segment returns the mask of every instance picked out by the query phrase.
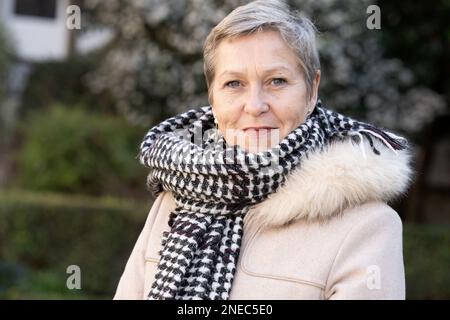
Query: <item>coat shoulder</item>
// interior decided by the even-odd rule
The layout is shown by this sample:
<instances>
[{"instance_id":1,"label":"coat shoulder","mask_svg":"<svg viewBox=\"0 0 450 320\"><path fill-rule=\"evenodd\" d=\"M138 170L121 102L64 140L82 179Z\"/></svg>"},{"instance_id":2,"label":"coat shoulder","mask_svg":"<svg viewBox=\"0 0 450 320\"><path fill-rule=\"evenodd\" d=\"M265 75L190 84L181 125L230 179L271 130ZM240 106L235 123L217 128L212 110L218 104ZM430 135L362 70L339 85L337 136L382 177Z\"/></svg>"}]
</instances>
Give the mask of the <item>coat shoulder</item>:
<instances>
[{"instance_id":1,"label":"coat shoulder","mask_svg":"<svg viewBox=\"0 0 450 320\"><path fill-rule=\"evenodd\" d=\"M374 200L376 201L369 201L363 204L344 210L337 219L330 220L330 224L334 221L339 224L343 224L344 223L348 225L349 230L357 228L363 230L368 228L373 229L381 229L395 231L402 231L402 221L398 213L390 206L386 202Z\"/></svg>"},{"instance_id":2,"label":"coat shoulder","mask_svg":"<svg viewBox=\"0 0 450 320\"><path fill-rule=\"evenodd\" d=\"M377 202L381 209L383 202L387 203L405 195L413 177L411 162L412 155L410 150L400 150L395 153L388 149L378 142L373 142L374 147L378 149L378 154L373 153L369 141L363 140L359 146L350 139L345 141L337 141L308 155L302 162L287 178L283 186L265 200L251 208L246 218L247 222L265 226L281 226L297 220L328 220L349 212L348 208L365 207L366 203ZM390 211L385 206L383 211Z\"/></svg>"}]
</instances>

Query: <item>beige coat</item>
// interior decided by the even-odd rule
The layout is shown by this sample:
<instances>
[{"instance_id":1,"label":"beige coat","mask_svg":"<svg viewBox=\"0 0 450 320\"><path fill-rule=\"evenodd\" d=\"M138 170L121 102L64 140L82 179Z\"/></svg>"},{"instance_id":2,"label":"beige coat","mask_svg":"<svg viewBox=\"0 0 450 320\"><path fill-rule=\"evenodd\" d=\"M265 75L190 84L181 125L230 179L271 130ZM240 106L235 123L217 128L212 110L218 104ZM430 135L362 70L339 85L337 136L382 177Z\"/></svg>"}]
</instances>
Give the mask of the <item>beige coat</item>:
<instances>
[{"instance_id":1,"label":"beige coat","mask_svg":"<svg viewBox=\"0 0 450 320\"><path fill-rule=\"evenodd\" d=\"M406 151L400 151L396 154L379 143L375 144L381 155L377 157L369 148L368 142L364 139L365 157L357 143L348 140L335 142L325 150L312 152L289 177L285 185L263 202L253 207L244 219L244 234L237 268L229 299L405 299L405 284L402 248L402 224L398 215L386 202L403 194L411 181L410 154ZM160 241L162 232L169 229L167 222L169 213L176 206L171 192L163 192L154 202L142 231L131 254L119 283L114 299L144 299L151 288L159 259Z\"/></svg>"}]
</instances>

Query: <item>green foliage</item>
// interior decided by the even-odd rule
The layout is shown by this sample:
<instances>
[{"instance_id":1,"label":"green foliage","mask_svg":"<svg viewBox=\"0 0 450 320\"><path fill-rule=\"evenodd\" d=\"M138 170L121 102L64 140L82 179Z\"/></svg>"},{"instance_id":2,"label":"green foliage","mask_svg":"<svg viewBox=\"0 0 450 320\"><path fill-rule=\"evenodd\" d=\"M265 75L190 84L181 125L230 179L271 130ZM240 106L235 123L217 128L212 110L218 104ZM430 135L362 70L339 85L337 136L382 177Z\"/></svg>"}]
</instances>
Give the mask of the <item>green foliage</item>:
<instances>
[{"instance_id":1,"label":"green foliage","mask_svg":"<svg viewBox=\"0 0 450 320\"><path fill-rule=\"evenodd\" d=\"M145 219L150 204L133 204L104 199L81 198L77 201L70 197L48 194L30 196L28 193L8 192L0 195L0 298L13 299L35 298L42 299L60 298L69 299L102 298L110 299L114 294L118 281ZM81 270L81 290L69 290L66 286L67 277L66 270L69 265L78 265Z\"/></svg>"},{"instance_id":2,"label":"green foliage","mask_svg":"<svg viewBox=\"0 0 450 320\"><path fill-rule=\"evenodd\" d=\"M450 264L450 225L405 225L404 232L404 253L407 293L407 299L450 299L450 275L448 271Z\"/></svg>"},{"instance_id":3,"label":"green foliage","mask_svg":"<svg viewBox=\"0 0 450 320\"><path fill-rule=\"evenodd\" d=\"M136 128L130 126L125 120L114 117L89 113L78 107L64 107L57 105L44 112L34 112L21 127L24 143L17 155L18 164L16 185L24 188L96 195L101 194L118 194L126 186L145 186L145 171L136 158L143 132Z\"/></svg>"},{"instance_id":4,"label":"green foliage","mask_svg":"<svg viewBox=\"0 0 450 320\"><path fill-rule=\"evenodd\" d=\"M7 83L7 76L10 65L12 58L12 49L9 38L7 36L0 22L0 103L4 99L6 94L5 90Z\"/></svg>"},{"instance_id":5,"label":"green foliage","mask_svg":"<svg viewBox=\"0 0 450 320\"><path fill-rule=\"evenodd\" d=\"M10 126L6 115L5 110L3 105L6 100L7 95L8 77L13 59L13 53L14 51L11 42L11 40L6 33L0 20L0 149L2 144L9 141L10 135Z\"/></svg>"},{"instance_id":6,"label":"green foliage","mask_svg":"<svg viewBox=\"0 0 450 320\"><path fill-rule=\"evenodd\" d=\"M33 64L32 70L25 86L19 111L22 118L25 118L29 113L37 110L42 111L53 104L74 105L76 104L88 110L94 106L96 110L100 110L106 113L115 113L114 108L111 108L112 103L110 97L104 93L95 93L87 86L87 80L89 72L94 68L98 62L97 53L84 56L75 56L67 60L57 61L46 61Z\"/></svg>"},{"instance_id":7,"label":"green foliage","mask_svg":"<svg viewBox=\"0 0 450 320\"><path fill-rule=\"evenodd\" d=\"M400 59L412 69L418 80L423 84L444 95L447 101L447 108L449 108L450 96L450 70L449 66L450 45L450 26L448 22L450 18L450 0L435 0L432 5L422 1L397 1L379 0L379 5L383 13L382 18L382 28L386 30L382 35L383 43L387 53Z\"/></svg>"},{"instance_id":8,"label":"green foliage","mask_svg":"<svg viewBox=\"0 0 450 320\"><path fill-rule=\"evenodd\" d=\"M157 122L159 118L185 110L189 106L199 106L208 104L205 81L203 75L203 43L211 29L236 7L248 3L248 0L223 0L198 2L174 0L160 0L145 2L124 1L112 6L106 1L93 0L86 6L94 24L116 29L116 35L106 55L100 61L90 80L92 86L109 91L124 113L132 120L141 123ZM443 98L434 92L435 88L431 83L416 80L412 71L423 65L428 74L440 73L444 76L439 82L445 83L445 72L448 80L448 59L443 50L434 50L435 38L446 40L446 27L431 28L432 32L426 32L427 37L413 38L407 54L413 56L420 51L433 51L433 56L440 60L439 66L427 64L427 59L414 61L414 65L404 64L393 51L394 55L386 56L384 49L383 35L387 32L395 48L403 48L406 41L404 34L392 33L383 20L381 30L371 30L366 27L367 7L378 2L369 0L352 1L332 0L287 0L293 9L300 10L314 21L320 31L317 43L321 59L322 73L319 95L327 106L355 117L419 139L424 128L443 112L445 106ZM431 25L438 26L433 16L424 16L424 12L435 12L439 18L439 26L448 25L448 13L442 10L449 6L430 5L426 3L398 1L382 1L396 4L388 6L380 5L383 19L392 15L397 16L399 21L409 21L408 31L414 33L420 28L430 30ZM407 11L403 14L405 6L414 10L414 16ZM432 40L433 48L428 45ZM439 40L440 45L446 42Z\"/></svg>"}]
</instances>

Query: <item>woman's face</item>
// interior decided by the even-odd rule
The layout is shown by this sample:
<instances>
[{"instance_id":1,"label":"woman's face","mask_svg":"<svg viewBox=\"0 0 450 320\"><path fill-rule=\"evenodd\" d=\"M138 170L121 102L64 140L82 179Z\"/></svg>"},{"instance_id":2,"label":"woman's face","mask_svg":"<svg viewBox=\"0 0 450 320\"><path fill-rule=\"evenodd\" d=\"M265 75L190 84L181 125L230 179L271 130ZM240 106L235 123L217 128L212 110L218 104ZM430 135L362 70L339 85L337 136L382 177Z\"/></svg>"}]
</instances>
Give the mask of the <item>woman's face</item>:
<instances>
[{"instance_id":1,"label":"woman's face","mask_svg":"<svg viewBox=\"0 0 450 320\"><path fill-rule=\"evenodd\" d=\"M312 111L317 101L317 92L320 80L320 72L318 71L313 85L311 97L308 97L305 78L298 64L298 60L293 50L288 47L277 31L265 31L230 40L228 39L221 42L216 50L216 56L215 77L212 83L211 91L213 113L218 122L219 130L224 136L228 144L241 146L245 150L251 152L258 152L266 150L276 145L294 129L305 121L308 111Z\"/></svg>"}]
</instances>

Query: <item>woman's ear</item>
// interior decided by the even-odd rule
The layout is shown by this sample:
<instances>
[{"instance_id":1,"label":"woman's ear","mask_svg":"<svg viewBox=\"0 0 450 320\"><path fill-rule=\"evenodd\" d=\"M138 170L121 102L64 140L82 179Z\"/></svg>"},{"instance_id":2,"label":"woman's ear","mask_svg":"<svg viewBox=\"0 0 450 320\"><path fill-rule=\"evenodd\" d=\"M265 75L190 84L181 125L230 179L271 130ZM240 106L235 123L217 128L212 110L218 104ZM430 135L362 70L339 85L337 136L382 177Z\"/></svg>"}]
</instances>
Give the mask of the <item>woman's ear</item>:
<instances>
[{"instance_id":1,"label":"woman's ear","mask_svg":"<svg viewBox=\"0 0 450 320\"><path fill-rule=\"evenodd\" d=\"M313 111L317 103L318 97L318 91L320 83L321 73L321 71L317 69L315 77L313 81L311 96L311 101L310 99L311 107L311 112Z\"/></svg>"},{"instance_id":2,"label":"woman's ear","mask_svg":"<svg viewBox=\"0 0 450 320\"><path fill-rule=\"evenodd\" d=\"M213 108L212 107L212 112L215 125L216 124L218 124L218 121Z\"/></svg>"}]
</instances>

